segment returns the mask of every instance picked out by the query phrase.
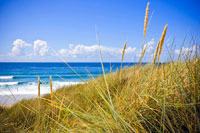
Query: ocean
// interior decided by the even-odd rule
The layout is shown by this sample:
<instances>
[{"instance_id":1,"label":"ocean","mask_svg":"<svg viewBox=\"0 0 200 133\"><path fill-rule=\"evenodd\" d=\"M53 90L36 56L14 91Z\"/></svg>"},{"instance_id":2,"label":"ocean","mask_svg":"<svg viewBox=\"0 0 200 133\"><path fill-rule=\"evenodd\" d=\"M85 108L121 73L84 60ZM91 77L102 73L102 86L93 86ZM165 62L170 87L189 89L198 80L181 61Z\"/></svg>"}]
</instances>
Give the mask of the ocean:
<instances>
[{"instance_id":1,"label":"ocean","mask_svg":"<svg viewBox=\"0 0 200 133\"><path fill-rule=\"evenodd\" d=\"M37 94L38 76L40 76L41 82L41 94L46 94L50 92L49 83L49 76L52 76L53 85L53 89L56 90L56 89L65 85L70 85L74 84L87 82L88 80L99 76L103 74L101 63L69 63L68 62L69 66L64 63L0 63L0 95L23 94L28 94L35 95ZM120 68L121 63L103 63L104 65L105 72L107 73L111 72L116 71L117 67L119 70ZM123 67L129 67L135 64L136 63L123 63Z\"/></svg>"}]
</instances>

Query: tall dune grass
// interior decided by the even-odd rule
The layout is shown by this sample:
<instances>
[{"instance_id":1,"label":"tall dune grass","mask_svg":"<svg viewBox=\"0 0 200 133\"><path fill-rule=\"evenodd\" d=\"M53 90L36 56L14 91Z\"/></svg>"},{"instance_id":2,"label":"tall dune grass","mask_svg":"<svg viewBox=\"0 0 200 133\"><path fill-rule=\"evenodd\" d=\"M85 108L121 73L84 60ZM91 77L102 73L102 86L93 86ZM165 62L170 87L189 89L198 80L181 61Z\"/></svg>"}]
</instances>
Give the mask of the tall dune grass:
<instances>
[{"instance_id":1,"label":"tall dune grass","mask_svg":"<svg viewBox=\"0 0 200 133\"><path fill-rule=\"evenodd\" d=\"M159 63L161 51L164 44L164 39L166 32L167 26L165 26L160 40L154 54L154 60L150 63L142 67L135 66L117 71L112 73L106 74L95 79L92 79L85 83L61 88L52 93L40 98L40 112L38 109L37 98L29 100L23 100L9 108L0 107L0 132L83 132L200 132L200 97L199 93L200 85L200 57L199 44L196 48L194 54L189 54L186 60L179 60L175 62L163 63L159 67L159 64L156 68L154 64L158 56L157 62ZM122 63L125 54L126 42L122 57ZM40 113L40 122L36 119Z\"/></svg>"}]
</instances>

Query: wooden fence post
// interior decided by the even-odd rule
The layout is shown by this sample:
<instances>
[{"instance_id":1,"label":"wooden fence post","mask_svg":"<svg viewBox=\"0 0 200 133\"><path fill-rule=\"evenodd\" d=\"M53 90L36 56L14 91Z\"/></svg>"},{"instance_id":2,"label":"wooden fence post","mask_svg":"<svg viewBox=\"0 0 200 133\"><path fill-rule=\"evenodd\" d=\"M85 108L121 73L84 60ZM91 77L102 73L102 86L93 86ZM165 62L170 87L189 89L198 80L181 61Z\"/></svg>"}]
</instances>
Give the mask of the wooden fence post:
<instances>
[{"instance_id":1,"label":"wooden fence post","mask_svg":"<svg viewBox=\"0 0 200 133\"><path fill-rule=\"evenodd\" d=\"M53 125L54 113L54 100L53 102L54 98L53 100L53 94L52 81L52 76L50 76L50 87L51 95L51 99L52 113L52 117L51 115L52 119L52 123Z\"/></svg>"},{"instance_id":2,"label":"wooden fence post","mask_svg":"<svg viewBox=\"0 0 200 133\"><path fill-rule=\"evenodd\" d=\"M38 78L38 111L39 113L38 114L38 119L40 124L40 75Z\"/></svg>"}]
</instances>

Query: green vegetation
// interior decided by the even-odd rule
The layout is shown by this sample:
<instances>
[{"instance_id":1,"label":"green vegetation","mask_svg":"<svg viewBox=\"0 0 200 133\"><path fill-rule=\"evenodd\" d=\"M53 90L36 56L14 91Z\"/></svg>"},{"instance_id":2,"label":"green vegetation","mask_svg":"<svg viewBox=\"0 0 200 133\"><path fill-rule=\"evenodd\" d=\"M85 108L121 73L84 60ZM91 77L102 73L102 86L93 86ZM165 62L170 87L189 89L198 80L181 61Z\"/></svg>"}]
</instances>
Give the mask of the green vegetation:
<instances>
[{"instance_id":1,"label":"green vegetation","mask_svg":"<svg viewBox=\"0 0 200 133\"><path fill-rule=\"evenodd\" d=\"M143 67L136 66L112 73L106 75L108 87L107 89L104 78L103 76L92 80L86 83L62 88L53 93L54 97L54 101L53 106L49 94L40 99L41 105L41 112L38 111L38 99L24 100L10 108L1 108L0 112L0 126L1 132L8 131L40 131L47 132L51 130L54 132L63 132L67 131L78 132L86 132L90 131L99 132L148 132L152 131L159 132L163 131L170 132L186 131L193 132L197 132L199 130L200 98L199 94L200 82L200 58L195 58L195 59L182 62L169 63L159 67L149 64ZM52 106L54 109L53 120L52 117ZM108 89L110 92L111 100L108 95ZM40 112L40 121L38 117ZM119 76L122 71L121 78Z\"/></svg>"},{"instance_id":2,"label":"green vegetation","mask_svg":"<svg viewBox=\"0 0 200 133\"><path fill-rule=\"evenodd\" d=\"M0 107L0 132L68 132L196 132L200 131L200 60L198 47L193 51L186 55L182 56L182 52L176 62L171 62L159 65L155 64L156 60L159 60L167 28L166 24L155 52L153 62L141 67L141 63L145 53L147 46L143 48L139 64L132 67L118 70L115 72L104 75L95 79L91 79L86 83L61 88L55 91L52 96L48 94L38 99L23 100L20 102L9 108ZM146 34L149 4L148 4L145 17L144 34L144 40ZM122 62L125 53L126 43L125 44L122 57ZM182 61L183 57L188 58Z\"/></svg>"}]
</instances>

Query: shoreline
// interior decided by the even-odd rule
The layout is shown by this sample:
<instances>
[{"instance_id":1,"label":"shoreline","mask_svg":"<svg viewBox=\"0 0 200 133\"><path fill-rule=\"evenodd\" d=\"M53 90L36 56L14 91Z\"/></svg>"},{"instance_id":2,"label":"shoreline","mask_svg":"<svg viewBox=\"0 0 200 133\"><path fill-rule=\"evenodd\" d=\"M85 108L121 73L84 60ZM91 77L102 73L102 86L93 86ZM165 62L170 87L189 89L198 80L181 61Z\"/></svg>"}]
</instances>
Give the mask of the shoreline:
<instances>
[{"instance_id":1,"label":"shoreline","mask_svg":"<svg viewBox=\"0 0 200 133\"><path fill-rule=\"evenodd\" d=\"M1 98L0 102L0 106L4 106L2 107L6 106L10 107L16 103L24 99L29 99L37 97L37 95L35 94L17 94L13 95L0 95L0 100Z\"/></svg>"},{"instance_id":2,"label":"shoreline","mask_svg":"<svg viewBox=\"0 0 200 133\"><path fill-rule=\"evenodd\" d=\"M26 94L14 93L10 94L12 93L6 94L7 93L1 94L0 92L0 106L11 106L18 102L19 102L24 99L30 99L35 98L39 95L37 93L39 92L35 92L31 94ZM72 84L73 83L66 85L62 85L61 87L57 87L54 91L55 91L60 88L71 86L81 84L87 83L85 82L75 82ZM41 95L41 97L47 94L50 94L50 92L44 92L40 93Z\"/></svg>"}]
</instances>

